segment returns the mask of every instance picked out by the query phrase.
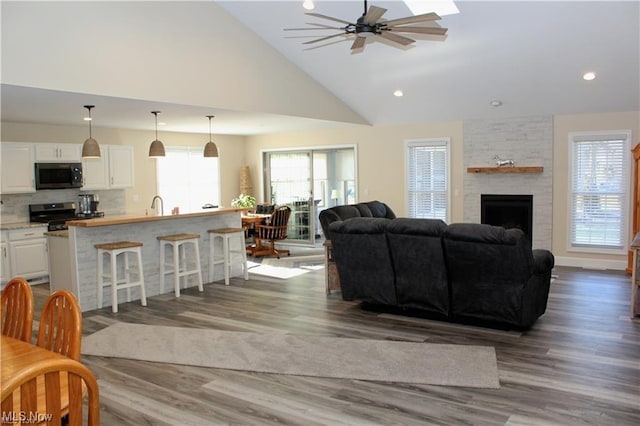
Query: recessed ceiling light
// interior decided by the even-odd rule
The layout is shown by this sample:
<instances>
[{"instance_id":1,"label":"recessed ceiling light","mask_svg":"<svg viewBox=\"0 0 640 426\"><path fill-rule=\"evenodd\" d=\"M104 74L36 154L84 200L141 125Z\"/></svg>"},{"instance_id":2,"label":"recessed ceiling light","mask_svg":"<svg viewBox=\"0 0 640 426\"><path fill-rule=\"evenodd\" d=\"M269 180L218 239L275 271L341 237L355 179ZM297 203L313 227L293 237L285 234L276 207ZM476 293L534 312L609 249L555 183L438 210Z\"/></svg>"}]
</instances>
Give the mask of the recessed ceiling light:
<instances>
[{"instance_id":1,"label":"recessed ceiling light","mask_svg":"<svg viewBox=\"0 0 640 426\"><path fill-rule=\"evenodd\" d=\"M587 81L590 81L595 79L596 78L596 74L593 72L585 72L587 73L583 74L583 79Z\"/></svg>"},{"instance_id":2,"label":"recessed ceiling light","mask_svg":"<svg viewBox=\"0 0 640 426\"><path fill-rule=\"evenodd\" d=\"M499 107L503 105L503 102L499 100L492 100L491 102L490 100L490 105L494 107Z\"/></svg>"},{"instance_id":3,"label":"recessed ceiling light","mask_svg":"<svg viewBox=\"0 0 640 426\"><path fill-rule=\"evenodd\" d=\"M397 97L402 97L404 95L402 90L395 90L393 93L394 96Z\"/></svg>"},{"instance_id":4,"label":"recessed ceiling light","mask_svg":"<svg viewBox=\"0 0 640 426\"><path fill-rule=\"evenodd\" d=\"M83 120L86 121L92 121L92 118L90 117L84 117Z\"/></svg>"},{"instance_id":5,"label":"recessed ceiling light","mask_svg":"<svg viewBox=\"0 0 640 426\"><path fill-rule=\"evenodd\" d=\"M315 6L314 1L310 0L304 0L303 4L303 8L307 10L311 10L315 9Z\"/></svg>"}]
</instances>

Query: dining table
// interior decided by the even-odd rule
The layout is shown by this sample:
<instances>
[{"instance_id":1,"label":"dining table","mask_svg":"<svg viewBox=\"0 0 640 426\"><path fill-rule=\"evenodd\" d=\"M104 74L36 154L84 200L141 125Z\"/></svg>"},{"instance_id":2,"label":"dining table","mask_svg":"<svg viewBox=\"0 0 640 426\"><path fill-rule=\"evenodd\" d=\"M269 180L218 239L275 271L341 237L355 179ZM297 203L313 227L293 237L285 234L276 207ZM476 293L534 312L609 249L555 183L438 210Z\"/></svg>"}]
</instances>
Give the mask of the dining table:
<instances>
[{"instance_id":1,"label":"dining table","mask_svg":"<svg viewBox=\"0 0 640 426\"><path fill-rule=\"evenodd\" d=\"M255 234L256 225L266 223L267 218L271 217L271 214L246 213L241 216L242 227L245 231L245 237L251 240L254 238Z\"/></svg>"},{"instance_id":2,"label":"dining table","mask_svg":"<svg viewBox=\"0 0 640 426\"><path fill-rule=\"evenodd\" d=\"M37 363L68 358L62 355L24 341L9 336L1 335L0 352L1 356L0 377L2 394L4 395L11 378L18 374L22 371ZM38 408L36 413L26 413L31 419L47 419L48 414L46 411L46 395L45 390L44 377L39 377L37 381L37 406ZM68 384L67 375L62 373L60 377L61 397L61 408L69 407ZM25 413L21 413L20 405L19 389L13 392L14 409L13 407L14 416L24 415ZM3 416L5 415L3 406Z\"/></svg>"}]
</instances>

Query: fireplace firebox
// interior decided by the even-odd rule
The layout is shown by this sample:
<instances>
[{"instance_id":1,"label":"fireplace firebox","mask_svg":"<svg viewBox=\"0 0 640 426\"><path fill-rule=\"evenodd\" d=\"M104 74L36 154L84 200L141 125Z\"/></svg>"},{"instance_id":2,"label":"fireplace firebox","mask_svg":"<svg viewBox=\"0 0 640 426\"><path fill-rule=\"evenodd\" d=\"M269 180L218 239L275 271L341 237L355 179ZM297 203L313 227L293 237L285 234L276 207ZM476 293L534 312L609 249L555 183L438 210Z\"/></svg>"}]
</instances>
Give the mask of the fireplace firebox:
<instances>
[{"instance_id":1,"label":"fireplace firebox","mask_svg":"<svg viewBox=\"0 0 640 426\"><path fill-rule=\"evenodd\" d=\"M481 223L497 226L501 226L507 229L514 228L521 229L531 242L532 239L532 231L533 223L532 219L533 213L533 195L514 195L492 194L481 194Z\"/></svg>"}]
</instances>

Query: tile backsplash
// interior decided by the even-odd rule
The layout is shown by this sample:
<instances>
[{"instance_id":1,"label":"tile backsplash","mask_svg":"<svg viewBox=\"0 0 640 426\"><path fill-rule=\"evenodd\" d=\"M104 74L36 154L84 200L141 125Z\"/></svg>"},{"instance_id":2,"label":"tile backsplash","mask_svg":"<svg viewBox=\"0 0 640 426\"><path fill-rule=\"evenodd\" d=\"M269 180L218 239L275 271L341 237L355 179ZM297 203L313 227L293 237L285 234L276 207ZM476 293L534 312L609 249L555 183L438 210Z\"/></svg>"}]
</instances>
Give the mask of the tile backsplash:
<instances>
[{"instance_id":1,"label":"tile backsplash","mask_svg":"<svg viewBox=\"0 0 640 426\"><path fill-rule=\"evenodd\" d=\"M99 196L99 203L98 210L104 212L106 216L125 214L125 189L94 191L80 191L76 189L60 189L58 190L39 190L34 193L20 194L4 194L0 196L0 221L4 223L21 222L29 222L29 204L49 203L58 202L74 202L78 205L78 194L91 193Z\"/></svg>"}]
</instances>

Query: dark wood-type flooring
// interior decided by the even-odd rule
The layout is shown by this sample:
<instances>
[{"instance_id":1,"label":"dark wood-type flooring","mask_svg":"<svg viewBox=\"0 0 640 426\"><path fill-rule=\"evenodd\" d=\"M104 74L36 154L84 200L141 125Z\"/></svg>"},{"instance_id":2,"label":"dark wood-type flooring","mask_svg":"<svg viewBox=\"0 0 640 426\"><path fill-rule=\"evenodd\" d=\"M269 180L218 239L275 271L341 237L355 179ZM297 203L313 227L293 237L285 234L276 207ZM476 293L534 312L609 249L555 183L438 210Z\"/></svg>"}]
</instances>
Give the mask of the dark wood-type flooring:
<instances>
[{"instance_id":1,"label":"dark wood-type flooring","mask_svg":"<svg viewBox=\"0 0 640 426\"><path fill-rule=\"evenodd\" d=\"M150 298L146 308L135 302L120 305L118 314L112 314L109 307L83 314L84 335L88 335L116 321L241 331L417 341L466 345L490 345L496 348L501 386L499 390L400 384L265 374L85 356L82 361L96 374L100 385L102 425L145 425L273 424L328 425L351 424L417 425L431 424L520 425L568 425L573 424L640 425L640 321L629 319L630 277L622 272L593 271L558 267L554 272L559 276L553 283L546 314L528 331L508 331L460 325L362 310L358 303L343 301L338 293L325 296L323 270L317 270L285 281L252 275L247 282L235 277L227 288L220 282L205 285L204 294L193 288L184 290L179 300L170 293ZM48 291L47 284L34 287L37 318Z\"/></svg>"}]
</instances>

